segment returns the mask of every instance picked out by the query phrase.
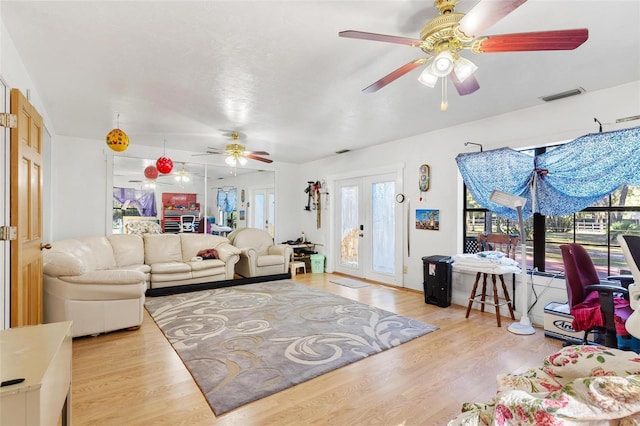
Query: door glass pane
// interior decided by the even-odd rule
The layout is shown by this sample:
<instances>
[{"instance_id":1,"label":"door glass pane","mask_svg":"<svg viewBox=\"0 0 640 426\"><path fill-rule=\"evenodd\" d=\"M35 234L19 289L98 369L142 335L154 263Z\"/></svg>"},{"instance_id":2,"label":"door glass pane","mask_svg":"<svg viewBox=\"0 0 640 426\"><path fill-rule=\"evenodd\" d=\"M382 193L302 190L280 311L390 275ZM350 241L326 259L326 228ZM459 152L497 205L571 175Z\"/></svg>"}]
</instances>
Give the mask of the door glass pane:
<instances>
[{"instance_id":1,"label":"door glass pane","mask_svg":"<svg viewBox=\"0 0 640 426\"><path fill-rule=\"evenodd\" d=\"M341 188L340 193L341 217L341 234L340 257L340 264L349 267L358 268L358 245L359 241L358 216L358 186L346 186Z\"/></svg>"},{"instance_id":2,"label":"door glass pane","mask_svg":"<svg viewBox=\"0 0 640 426\"><path fill-rule=\"evenodd\" d=\"M395 186L394 182L380 182L372 184L372 227L371 234L372 268L373 272L393 275L395 272L395 257L394 253L395 243Z\"/></svg>"},{"instance_id":3,"label":"door glass pane","mask_svg":"<svg viewBox=\"0 0 640 426\"><path fill-rule=\"evenodd\" d=\"M255 204L253 209L254 215L254 220L253 227L260 229L264 229L265 225L265 217L264 213L265 209L265 198L263 193L256 193L254 199Z\"/></svg>"},{"instance_id":4,"label":"door glass pane","mask_svg":"<svg viewBox=\"0 0 640 426\"><path fill-rule=\"evenodd\" d=\"M269 192L268 195L268 207L267 205L268 211L268 231L273 239L275 235L275 227L274 229L275 221L275 196L273 192Z\"/></svg>"}]
</instances>

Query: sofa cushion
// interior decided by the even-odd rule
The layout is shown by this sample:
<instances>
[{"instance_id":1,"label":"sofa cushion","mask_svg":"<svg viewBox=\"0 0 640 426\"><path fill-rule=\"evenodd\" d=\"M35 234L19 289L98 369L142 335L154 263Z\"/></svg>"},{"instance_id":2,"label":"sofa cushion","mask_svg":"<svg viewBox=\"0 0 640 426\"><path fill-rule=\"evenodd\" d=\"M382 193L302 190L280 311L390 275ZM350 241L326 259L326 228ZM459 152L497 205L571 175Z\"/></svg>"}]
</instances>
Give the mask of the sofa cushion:
<instances>
[{"instance_id":1,"label":"sofa cushion","mask_svg":"<svg viewBox=\"0 0 640 426\"><path fill-rule=\"evenodd\" d=\"M98 270L110 269L116 266L116 263L112 245L106 237L102 236L98 237L89 237L83 238L80 240L89 247L91 257L95 263L95 269Z\"/></svg>"},{"instance_id":2,"label":"sofa cushion","mask_svg":"<svg viewBox=\"0 0 640 426\"><path fill-rule=\"evenodd\" d=\"M116 234L107 236L108 239L112 246L115 260L116 266L121 267L121 266L138 265L144 264L144 255L145 257L144 245L142 237L138 235L126 234Z\"/></svg>"},{"instance_id":3,"label":"sofa cushion","mask_svg":"<svg viewBox=\"0 0 640 426\"><path fill-rule=\"evenodd\" d=\"M181 241L179 234L146 234L143 236L144 240L144 246L145 264L152 265L157 263L178 262L183 262L182 254ZM152 267L152 273L155 273Z\"/></svg>"},{"instance_id":4,"label":"sofa cushion","mask_svg":"<svg viewBox=\"0 0 640 426\"><path fill-rule=\"evenodd\" d=\"M187 262L190 267L192 271L203 271L221 267L224 268L226 264L222 261L217 259L204 259L206 260Z\"/></svg>"},{"instance_id":5,"label":"sofa cushion","mask_svg":"<svg viewBox=\"0 0 640 426\"><path fill-rule=\"evenodd\" d=\"M172 274L177 273L190 272L191 268L188 264L180 262L159 262L151 265L151 274Z\"/></svg>"},{"instance_id":6,"label":"sofa cushion","mask_svg":"<svg viewBox=\"0 0 640 426\"><path fill-rule=\"evenodd\" d=\"M180 233L179 237L181 241L182 261L187 262L197 255L198 252L204 249L218 248L216 247L223 243L229 243L229 240L225 237L206 234L192 233Z\"/></svg>"}]
</instances>

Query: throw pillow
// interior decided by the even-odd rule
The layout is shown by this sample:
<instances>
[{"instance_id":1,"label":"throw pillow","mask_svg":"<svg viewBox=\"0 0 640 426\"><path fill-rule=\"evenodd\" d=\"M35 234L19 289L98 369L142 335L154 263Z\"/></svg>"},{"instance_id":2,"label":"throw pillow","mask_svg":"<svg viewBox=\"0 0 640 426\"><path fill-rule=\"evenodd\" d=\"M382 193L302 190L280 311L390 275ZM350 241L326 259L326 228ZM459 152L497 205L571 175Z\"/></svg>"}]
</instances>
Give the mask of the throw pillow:
<instances>
[{"instance_id":1,"label":"throw pillow","mask_svg":"<svg viewBox=\"0 0 640 426\"><path fill-rule=\"evenodd\" d=\"M197 256L201 257L203 259L219 259L219 256L217 250L213 248L208 248L210 249L206 249L200 250L197 254Z\"/></svg>"}]
</instances>

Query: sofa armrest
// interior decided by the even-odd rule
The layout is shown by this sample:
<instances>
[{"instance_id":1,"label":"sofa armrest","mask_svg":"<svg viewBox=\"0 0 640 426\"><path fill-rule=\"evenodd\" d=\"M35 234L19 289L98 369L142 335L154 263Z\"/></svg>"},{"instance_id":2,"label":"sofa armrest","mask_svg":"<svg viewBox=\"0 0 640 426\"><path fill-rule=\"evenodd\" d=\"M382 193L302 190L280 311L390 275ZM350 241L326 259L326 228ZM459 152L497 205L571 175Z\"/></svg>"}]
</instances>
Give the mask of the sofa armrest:
<instances>
[{"instance_id":1,"label":"sofa armrest","mask_svg":"<svg viewBox=\"0 0 640 426\"><path fill-rule=\"evenodd\" d=\"M97 271L92 271L81 275L63 276L59 277L60 280L73 284L112 285L119 285L142 284L146 285L145 276L143 272L131 270L101 270Z\"/></svg>"},{"instance_id":2,"label":"sofa armrest","mask_svg":"<svg viewBox=\"0 0 640 426\"><path fill-rule=\"evenodd\" d=\"M89 267L87 264L82 258L72 254L60 251L52 251L50 252L45 252L43 262L43 273L51 277L68 276L83 275L89 271Z\"/></svg>"},{"instance_id":3,"label":"sofa armrest","mask_svg":"<svg viewBox=\"0 0 640 426\"><path fill-rule=\"evenodd\" d=\"M216 245L216 250L218 253L220 259L226 263L231 259L231 261L235 255L236 259L240 254L241 250L235 247L228 243L224 242ZM238 262L237 261L232 263Z\"/></svg>"}]
</instances>

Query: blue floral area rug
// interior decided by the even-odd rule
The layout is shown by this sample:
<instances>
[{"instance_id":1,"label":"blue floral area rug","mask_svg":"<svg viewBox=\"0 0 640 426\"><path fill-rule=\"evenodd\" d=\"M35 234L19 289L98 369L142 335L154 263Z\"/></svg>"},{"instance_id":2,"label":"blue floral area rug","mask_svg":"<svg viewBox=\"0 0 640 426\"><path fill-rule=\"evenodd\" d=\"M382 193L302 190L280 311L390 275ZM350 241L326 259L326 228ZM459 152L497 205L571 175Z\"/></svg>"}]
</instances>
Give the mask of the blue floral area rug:
<instances>
[{"instance_id":1,"label":"blue floral area rug","mask_svg":"<svg viewBox=\"0 0 640 426\"><path fill-rule=\"evenodd\" d=\"M188 368L216 415L222 414L238 407L398 345L436 330L434 326L287 280L282 280L158 297L147 298L146 308Z\"/></svg>"}]
</instances>

